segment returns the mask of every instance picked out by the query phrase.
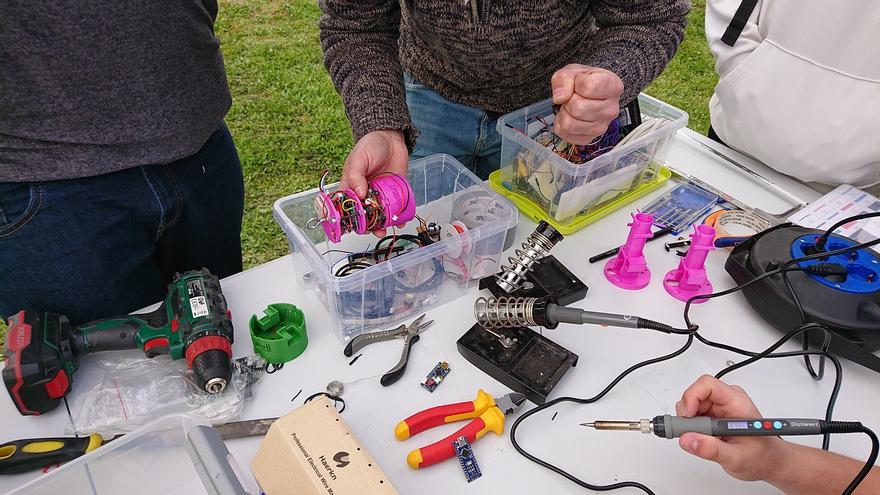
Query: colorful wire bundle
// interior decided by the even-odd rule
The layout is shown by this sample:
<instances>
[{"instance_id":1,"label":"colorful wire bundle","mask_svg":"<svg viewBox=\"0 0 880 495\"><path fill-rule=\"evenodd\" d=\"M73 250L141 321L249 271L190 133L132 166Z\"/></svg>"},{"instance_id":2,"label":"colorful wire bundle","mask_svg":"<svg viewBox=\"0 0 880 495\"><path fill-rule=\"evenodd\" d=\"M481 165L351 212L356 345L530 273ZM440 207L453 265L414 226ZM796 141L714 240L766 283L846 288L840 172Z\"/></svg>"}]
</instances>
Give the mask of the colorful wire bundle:
<instances>
[{"instance_id":1,"label":"colorful wire bundle","mask_svg":"<svg viewBox=\"0 0 880 495\"><path fill-rule=\"evenodd\" d=\"M622 139L620 125L617 119L613 120L604 134L586 145L577 145L566 142L552 131L552 126L540 116L536 118L545 126L532 138L538 143L550 149L560 157L575 164L583 164L613 149Z\"/></svg>"},{"instance_id":2,"label":"colorful wire bundle","mask_svg":"<svg viewBox=\"0 0 880 495\"><path fill-rule=\"evenodd\" d=\"M329 172L325 170L320 183L318 195L315 199L315 210L318 217L309 221L308 228L315 228L319 225L323 227L329 239L333 242L339 242L344 234L351 232L362 234L383 229L402 226L415 216L415 203L411 186L404 177L393 173L378 174L370 183L366 197L362 199L351 189L340 190L328 194L324 186Z\"/></svg>"}]
</instances>

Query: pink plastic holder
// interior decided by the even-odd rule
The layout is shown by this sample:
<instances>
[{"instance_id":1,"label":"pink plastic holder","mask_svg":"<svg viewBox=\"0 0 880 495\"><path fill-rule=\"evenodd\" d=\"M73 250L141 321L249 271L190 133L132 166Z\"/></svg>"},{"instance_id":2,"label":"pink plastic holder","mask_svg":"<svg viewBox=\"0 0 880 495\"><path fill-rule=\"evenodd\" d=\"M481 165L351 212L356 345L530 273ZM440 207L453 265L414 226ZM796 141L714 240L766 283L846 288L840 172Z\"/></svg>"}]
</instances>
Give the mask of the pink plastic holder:
<instances>
[{"instance_id":1,"label":"pink plastic holder","mask_svg":"<svg viewBox=\"0 0 880 495\"><path fill-rule=\"evenodd\" d=\"M712 285L707 276L705 268L705 262L709 251L714 250L715 229L708 225L699 225L691 235L692 241L686 256L681 260L678 268L667 273L663 285L667 292L677 299L685 302L692 297L712 293ZM694 301L694 304L705 302L709 299L699 299Z\"/></svg>"},{"instance_id":2,"label":"pink plastic holder","mask_svg":"<svg viewBox=\"0 0 880 495\"><path fill-rule=\"evenodd\" d=\"M643 253L644 246L648 239L654 236L651 230L653 223L653 216L647 213L640 212L633 215L633 222L629 224L630 230L626 243L621 247L616 257L609 260L604 269L605 277L614 285L627 290L638 290L647 286L652 278Z\"/></svg>"},{"instance_id":3,"label":"pink plastic holder","mask_svg":"<svg viewBox=\"0 0 880 495\"><path fill-rule=\"evenodd\" d=\"M378 192L378 198L381 203L382 208L387 215L382 229L394 226L401 227L414 218L416 211L416 202L411 185L402 176L395 175L382 175L376 178L370 183L370 187Z\"/></svg>"},{"instance_id":4,"label":"pink plastic holder","mask_svg":"<svg viewBox=\"0 0 880 495\"><path fill-rule=\"evenodd\" d=\"M321 222L322 227L331 242L338 243L344 233L342 228L340 212L335 207L329 195L321 192L316 200L323 204L323 211L326 212L326 220ZM355 229L357 233L362 234L366 232L366 219L364 210L360 200L355 192L349 188L343 191L350 199L354 200L355 207L357 215Z\"/></svg>"}]
</instances>

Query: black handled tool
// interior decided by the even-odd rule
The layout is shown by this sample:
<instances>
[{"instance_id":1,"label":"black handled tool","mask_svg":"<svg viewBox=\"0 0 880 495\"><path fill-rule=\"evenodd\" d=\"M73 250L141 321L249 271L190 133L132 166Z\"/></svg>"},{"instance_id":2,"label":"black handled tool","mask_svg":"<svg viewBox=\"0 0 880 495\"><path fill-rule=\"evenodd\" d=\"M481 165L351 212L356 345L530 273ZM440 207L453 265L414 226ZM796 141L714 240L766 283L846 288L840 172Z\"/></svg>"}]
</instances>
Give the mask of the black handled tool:
<instances>
[{"instance_id":1,"label":"black handled tool","mask_svg":"<svg viewBox=\"0 0 880 495\"><path fill-rule=\"evenodd\" d=\"M820 435L827 433L844 433L858 431L856 427L859 423L840 422L836 421L830 422L817 419L769 418L735 419L724 419L705 417L694 417L690 418L678 416L662 415L652 419L643 419L636 421L597 421L590 423L584 423L580 425L601 430L630 431L640 431L647 434L652 433L659 437L668 439L677 438L684 434L690 432L719 437L742 436L775 436Z\"/></svg>"},{"instance_id":2,"label":"black handled tool","mask_svg":"<svg viewBox=\"0 0 880 495\"><path fill-rule=\"evenodd\" d=\"M40 469L52 465L66 463L92 451L103 445L119 438L124 435L117 435L106 441L97 433L82 437L65 437L22 439L0 444L0 475L7 474L16 474ZM261 419L232 422L214 427L223 440L265 435L271 425L277 418Z\"/></svg>"},{"instance_id":3,"label":"black handled tool","mask_svg":"<svg viewBox=\"0 0 880 495\"><path fill-rule=\"evenodd\" d=\"M422 323L426 315L424 313L408 325L401 325L395 329L358 335L349 342L344 350L345 356L349 357L364 347L373 343L391 340L398 338L404 338L404 344L400 361L390 370L380 378L380 384L384 386L390 386L401 378L406 368L411 348L419 339L419 333L431 325L433 320Z\"/></svg>"}]
</instances>

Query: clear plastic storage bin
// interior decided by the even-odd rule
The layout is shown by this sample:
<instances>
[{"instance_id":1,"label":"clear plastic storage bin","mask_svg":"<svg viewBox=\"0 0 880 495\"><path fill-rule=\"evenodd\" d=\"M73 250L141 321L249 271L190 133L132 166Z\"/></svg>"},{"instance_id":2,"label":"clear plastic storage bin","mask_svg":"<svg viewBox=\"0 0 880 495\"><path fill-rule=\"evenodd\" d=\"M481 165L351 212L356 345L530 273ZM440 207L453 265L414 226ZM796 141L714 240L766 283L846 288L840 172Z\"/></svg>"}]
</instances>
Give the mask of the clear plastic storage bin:
<instances>
[{"instance_id":1,"label":"clear plastic storage bin","mask_svg":"<svg viewBox=\"0 0 880 495\"><path fill-rule=\"evenodd\" d=\"M371 235L345 234L339 243L330 243L320 226L314 228L316 214L314 204L319 190L307 191L279 199L274 203L274 217L288 237L298 283L303 287L315 291L327 308L342 340L346 341L361 333L387 329L393 324L415 317L432 307L460 297L481 278L497 272L507 236L517 223L518 215L516 208L504 198L491 190L452 156L440 154L410 162L407 177L414 191L418 217L442 226L459 220L468 228L463 235L450 237L344 276L336 276L337 268L347 262L348 254L372 250L379 238ZM395 233L415 234L420 221L415 219ZM327 192L337 189L335 185L327 188Z\"/></svg>"},{"instance_id":2,"label":"clear plastic storage bin","mask_svg":"<svg viewBox=\"0 0 880 495\"><path fill-rule=\"evenodd\" d=\"M207 422L192 416L179 414L166 416L91 452L13 491L9 495L214 495L256 495L259 491L256 484L247 472L243 472L229 453L219 435Z\"/></svg>"},{"instance_id":3,"label":"clear plastic storage bin","mask_svg":"<svg viewBox=\"0 0 880 495\"><path fill-rule=\"evenodd\" d=\"M636 139L580 165L567 161L531 138L546 124L552 125L555 117L550 99L546 100L505 115L498 120L497 128L502 137L502 152L500 178L504 187L533 203L544 212L552 224L563 226L571 225L642 185L656 179L665 154L665 147L676 132L687 124L688 113L642 93L638 99L643 120L663 119L663 125Z\"/></svg>"}]
</instances>

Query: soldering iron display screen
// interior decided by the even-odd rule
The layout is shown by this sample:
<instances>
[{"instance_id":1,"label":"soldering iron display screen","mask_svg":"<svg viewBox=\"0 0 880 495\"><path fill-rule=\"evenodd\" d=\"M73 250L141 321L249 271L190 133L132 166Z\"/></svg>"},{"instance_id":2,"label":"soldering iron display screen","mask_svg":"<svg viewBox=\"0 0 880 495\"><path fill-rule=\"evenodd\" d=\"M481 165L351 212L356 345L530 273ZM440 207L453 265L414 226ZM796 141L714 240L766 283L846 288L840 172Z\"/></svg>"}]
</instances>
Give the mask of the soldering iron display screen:
<instances>
[{"instance_id":1,"label":"soldering iron display screen","mask_svg":"<svg viewBox=\"0 0 880 495\"><path fill-rule=\"evenodd\" d=\"M733 430L747 430L748 428L748 423L744 421L738 421L736 422L728 422L727 425L728 429Z\"/></svg>"}]
</instances>

